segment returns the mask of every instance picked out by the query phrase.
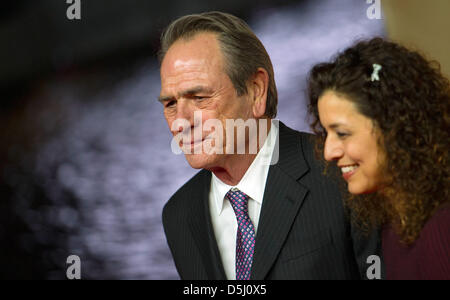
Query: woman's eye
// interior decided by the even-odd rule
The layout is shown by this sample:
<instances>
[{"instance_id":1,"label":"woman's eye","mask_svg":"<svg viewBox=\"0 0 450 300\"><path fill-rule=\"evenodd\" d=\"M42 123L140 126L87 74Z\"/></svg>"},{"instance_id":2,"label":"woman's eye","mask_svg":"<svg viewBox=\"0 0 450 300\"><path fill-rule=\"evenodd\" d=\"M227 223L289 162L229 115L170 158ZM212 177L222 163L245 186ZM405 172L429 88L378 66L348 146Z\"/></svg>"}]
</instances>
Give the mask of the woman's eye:
<instances>
[{"instance_id":1,"label":"woman's eye","mask_svg":"<svg viewBox=\"0 0 450 300\"><path fill-rule=\"evenodd\" d=\"M339 132L338 132L336 133L339 138L343 138L349 135L347 133Z\"/></svg>"}]
</instances>

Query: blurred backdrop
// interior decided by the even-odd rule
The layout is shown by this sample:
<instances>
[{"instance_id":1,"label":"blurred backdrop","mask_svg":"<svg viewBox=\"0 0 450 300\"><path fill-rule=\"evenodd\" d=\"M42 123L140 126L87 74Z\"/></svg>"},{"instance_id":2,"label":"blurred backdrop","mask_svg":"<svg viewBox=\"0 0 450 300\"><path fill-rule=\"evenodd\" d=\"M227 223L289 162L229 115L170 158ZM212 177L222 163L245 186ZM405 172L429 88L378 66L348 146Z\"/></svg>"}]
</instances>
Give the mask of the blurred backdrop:
<instances>
[{"instance_id":1,"label":"blurred backdrop","mask_svg":"<svg viewBox=\"0 0 450 300\"><path fill-rule=\"evenodd\" d=\"M174 192L196 172L185 161L184 156L172 154L170 146L171 135L163 117L161 104L156 100L160 91L159 68L156 58L161 30L173 19L182 15L212 10L226 11L246 20L266 47L273 62L279 94L278 119L299 130L309 131L305 107L305 78L312 64L326 60L358 39L386 35L384 15L375 15L376 1L364 0L245 1L239 0L217 1L206 0L188 1L177 0L155 1L135 0L95 1L81 0L81 19L69 20L66 13L70 5L64 0L17 0L2 3L0 21L0 279L66 279L67 256L78 255L81 259L82 279L178 279L164 235L161 220L162 207Z\"/></svg>"}]
</instances>

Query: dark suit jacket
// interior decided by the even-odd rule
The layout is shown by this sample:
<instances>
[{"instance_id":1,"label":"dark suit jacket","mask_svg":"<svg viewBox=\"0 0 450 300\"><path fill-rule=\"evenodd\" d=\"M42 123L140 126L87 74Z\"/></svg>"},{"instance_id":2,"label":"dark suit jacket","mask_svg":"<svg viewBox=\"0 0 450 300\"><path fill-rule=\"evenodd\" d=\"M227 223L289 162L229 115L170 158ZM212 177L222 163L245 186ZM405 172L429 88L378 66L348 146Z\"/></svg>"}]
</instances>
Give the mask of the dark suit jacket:
<instances>
[{"instance_id":1,"label":"dark suit jacket","mask_svg":"<svg viewBox=\"0 0 450 300\"><path fill-rule=\"evenodd\" d=\"M366 278L367 256L380 254L381 245L378 233L367 239L362 238L350 224L336 182L323 174L323 164L315 160L313 135L292 130L280 122L279 133L279 162L275 165L270 166L264 194L256 240L251 279L357 279ZM175 193L165 206L163 212L163 223L166 237L181 279L226 279L215 237L210 216L208 198L212 173L203 169Z\"/></svg>"}]
</instances>

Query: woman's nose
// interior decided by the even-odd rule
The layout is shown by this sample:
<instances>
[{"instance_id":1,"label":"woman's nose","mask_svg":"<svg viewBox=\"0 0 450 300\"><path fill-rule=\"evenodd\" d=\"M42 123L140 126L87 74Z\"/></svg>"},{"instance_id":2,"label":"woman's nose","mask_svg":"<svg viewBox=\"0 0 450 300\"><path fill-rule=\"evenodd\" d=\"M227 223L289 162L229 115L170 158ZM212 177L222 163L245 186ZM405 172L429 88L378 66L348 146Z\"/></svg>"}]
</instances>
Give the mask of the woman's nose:
<instances>
[{"instance_id":1,"label":"woman's nose","mask_svg":"<svg viewBox=\"0 0 450 300\"><path fill-rule=\"evenodd\" d=\"M333 139L329 137L328 136L325 142L324 155L325 160L330 161L336 160L342 157L344 153L342 145L342 143Z\"/></svg>"}]
</instances>

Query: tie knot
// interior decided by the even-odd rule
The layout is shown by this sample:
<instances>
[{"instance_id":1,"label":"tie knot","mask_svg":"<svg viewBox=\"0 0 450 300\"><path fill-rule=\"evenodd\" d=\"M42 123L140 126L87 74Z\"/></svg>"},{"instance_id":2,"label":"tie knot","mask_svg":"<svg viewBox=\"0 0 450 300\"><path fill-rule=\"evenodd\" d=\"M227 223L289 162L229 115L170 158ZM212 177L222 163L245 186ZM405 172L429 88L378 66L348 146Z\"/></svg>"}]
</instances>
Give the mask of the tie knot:
<instances>
[{"instance_id":1,"label":"tie knot","mask_svg":"<svg viewBox=\"0 0 450 300\"><path fill-rule=\"evenodd\" d=\"M244 193L238 189L236 188L232 188L227 192L226 196L232 205L233 208L236 215L247 214L248 212L248 202L249 196Z\"/></svg>"}]
</instances>

